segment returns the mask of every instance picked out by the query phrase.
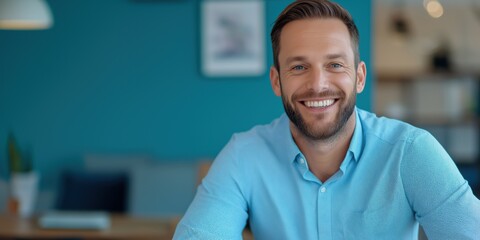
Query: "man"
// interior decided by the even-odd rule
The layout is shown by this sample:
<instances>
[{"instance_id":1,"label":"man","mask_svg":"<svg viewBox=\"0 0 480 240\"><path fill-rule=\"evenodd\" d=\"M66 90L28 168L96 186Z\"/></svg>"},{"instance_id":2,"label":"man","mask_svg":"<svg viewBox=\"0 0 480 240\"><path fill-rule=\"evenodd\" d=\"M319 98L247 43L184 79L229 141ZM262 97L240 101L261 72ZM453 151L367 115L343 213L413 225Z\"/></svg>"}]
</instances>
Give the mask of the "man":
<instances>
[{"instance_id":1,"label":"man","mask_svg":"<svg viewBox=\"0 0 480 240\"><path fill-rule=\"evenodd\" d=\"M366 73L365 63L360 61L358 49L358 31L349 13L337 4L324 0L299 0L289 5L278 17L271 33L275 64L270 70L271 85L276 95L281 96L286 114L268 125L258 126L247 132L235 135L217 157L199 188L195 198L176 230L174 239L240 239L247 220L255 239L417 239L419 224L423 227L429 239L480 239L480 202L474 195L452 160L440 145L428 132L399 121L377 117L373 114L356 108L356 94L362 92L365 85Z\"/></svg>"}]
</instances>

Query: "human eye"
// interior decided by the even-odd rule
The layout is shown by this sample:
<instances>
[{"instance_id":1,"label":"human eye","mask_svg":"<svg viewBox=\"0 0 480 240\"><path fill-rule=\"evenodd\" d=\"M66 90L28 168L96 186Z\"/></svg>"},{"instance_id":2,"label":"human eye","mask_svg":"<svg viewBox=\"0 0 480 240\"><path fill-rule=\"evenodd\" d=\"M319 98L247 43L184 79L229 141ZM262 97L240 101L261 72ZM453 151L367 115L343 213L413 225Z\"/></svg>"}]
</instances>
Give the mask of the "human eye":
<instances>
[{"instance_id":1,"label":"human eye","mask_svg":"<svg viewBox=\"0 0 480 240\"><path fill-rule=\"evenodd\" d=\"M340 63L332 63L328 64L327 68L333 71L342 71L344 67L344 65Z\"/></svg>"},{"instance_id":2,"label":"human eye","mask_svg":"<svg viewBox=\"0 0 480 240\"><path fill-rule=\"evenodd\" d=\"M292 67L291 66L291 70L296 71L302 71L306 69L305 66L301 65L296 65Z\"/></svg>"},{"instance_id":3,"label":"human eye","mask_svg":"<svg viewBox=\"0 0 480 240\"><path fill-rule=\"evenodd\" d=\"M332 63L331 62L330 67L336 69L341 68L344 66L342 64L336 63Z\"/></svg>"}]
</instances>

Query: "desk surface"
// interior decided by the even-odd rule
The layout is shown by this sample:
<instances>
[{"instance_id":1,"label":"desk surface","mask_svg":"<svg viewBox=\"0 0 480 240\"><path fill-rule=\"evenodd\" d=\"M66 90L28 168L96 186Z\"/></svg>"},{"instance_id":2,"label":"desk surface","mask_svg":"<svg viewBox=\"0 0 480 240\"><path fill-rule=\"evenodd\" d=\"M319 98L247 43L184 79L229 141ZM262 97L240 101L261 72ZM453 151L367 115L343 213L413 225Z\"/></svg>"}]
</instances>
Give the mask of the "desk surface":
<instances>
[{"instance_id":1,"label":"desk surface","mask_svg":"<svg viewBox=\"0 0 480 240\"><path fill-rule=\"evenodd\" d=\"M173 233L178 219L174 218L169 219L147 218L139 218L123 215L111 215L111 228L103 230L74 230L52 229L41 229L37 222L38 218L24 219L17 216L7 215L0 215L0 239L11 238L36 239L47 238L70 238L93 239L141 239L145 240L150 239L172 239Z\"/></svg>"}]
</instances>

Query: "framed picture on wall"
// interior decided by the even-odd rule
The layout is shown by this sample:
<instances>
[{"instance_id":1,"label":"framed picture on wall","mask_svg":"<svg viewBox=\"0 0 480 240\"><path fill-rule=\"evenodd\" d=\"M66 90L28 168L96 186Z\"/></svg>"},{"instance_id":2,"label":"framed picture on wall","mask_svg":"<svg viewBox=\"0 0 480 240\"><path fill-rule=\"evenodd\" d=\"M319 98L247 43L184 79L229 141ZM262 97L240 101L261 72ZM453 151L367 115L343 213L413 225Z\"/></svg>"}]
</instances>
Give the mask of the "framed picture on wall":
<instances>
[{"instance_id":1,"label":"framed picture on wall","mask_svg":"<svg viewBox=\"0 0 480 240\"><path fill-rule=\"evenodd\" d=\"M204 1L201 6L201 32L202 38L201 49L201 66L203 74L210 77L241 76L258 76L265 73L265 26L264 5L264 1L247 1L243 0L229 1L211 1Z\"/></svg>"}]
</instances>

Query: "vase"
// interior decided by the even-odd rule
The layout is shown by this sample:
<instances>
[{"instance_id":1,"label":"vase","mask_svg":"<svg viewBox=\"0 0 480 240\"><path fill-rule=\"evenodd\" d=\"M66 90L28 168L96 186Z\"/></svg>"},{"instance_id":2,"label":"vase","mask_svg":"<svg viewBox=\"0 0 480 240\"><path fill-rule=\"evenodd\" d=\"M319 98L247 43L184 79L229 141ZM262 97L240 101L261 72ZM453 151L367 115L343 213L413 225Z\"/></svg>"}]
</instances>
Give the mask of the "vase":
<instances>
[{"instance_id":1,"label":"vase","mask_svg":"<svg viewBox=\"0 0 480 240\"><path fill-rule=\"evenodd\" d=\"M38 188L39 175L35 172L26 172L24 173L12 173L10 181L10 210L22 217L27 218L31 216L34 212Z\"/></svg>"}]
</instances>

